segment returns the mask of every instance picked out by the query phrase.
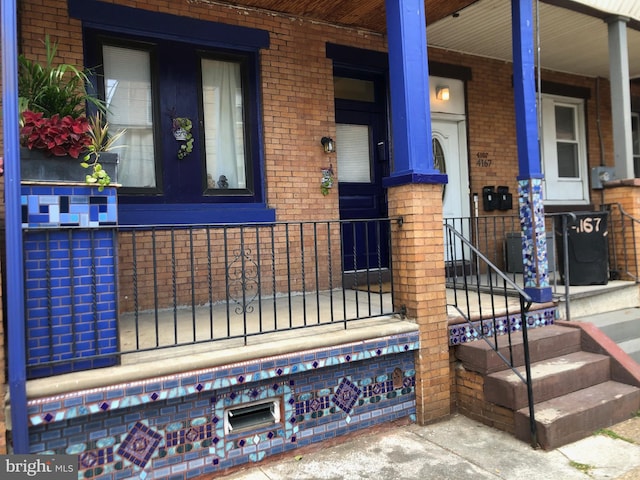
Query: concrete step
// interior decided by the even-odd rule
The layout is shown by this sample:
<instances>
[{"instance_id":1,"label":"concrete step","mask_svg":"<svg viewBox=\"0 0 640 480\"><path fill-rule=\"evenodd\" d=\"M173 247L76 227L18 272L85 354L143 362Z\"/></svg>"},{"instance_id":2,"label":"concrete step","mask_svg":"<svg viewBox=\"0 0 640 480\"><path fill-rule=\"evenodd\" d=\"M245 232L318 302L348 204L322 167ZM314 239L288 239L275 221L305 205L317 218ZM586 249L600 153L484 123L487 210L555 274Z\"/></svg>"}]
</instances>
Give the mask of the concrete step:
<instances>
[{"instance_id":1,"label":"concrete step","mask_svg":"<svg viewBox=\"0 0 640 480\"><path fill-rule=\"evenodd\" d=\"M589 315L578 318L577 321L592 323L616 343L620 343L631 339L640 338L640 308L628 308L617 310L593 315Z\"/></svg>"},{"instance_id":2,"label":"concrete step","mask_svg":"<svg viewBox=\"0 0 640 480\"><path fill-rule=\"evenodd\" d=\"M634 339L625 341L618 344L630 357L634 359L636 363L640 364L640 338L636 338Z\"/></svg>"},{"instance_id":3,"label":"concrete step","mask_svg":"<svg viewBox=\"0 0 640 480\"><path fill-rule=\"evenodd\" d=\"M570 286L569 291L571 320L579 321L584 317L608 312L615 310L633 309L640 306L640 289L635 282L615 280L617 281L609 281L607 285L601 286ZM559 319L566 319L566 299L564 295L564 285L558 285L555 295L557 302L557 312Z\"/></svg>"},{"instance_id":4,"label":"concrete step","mask_svg":"<svg viewBox=\"0 0 640 480\"><path fill-rule=\"evenodd\" d=\"M532 329L528 331L530 359L533 363L579 351L581 334L579 329L551 325L541 328ZM500 371L505 369L505 363L483 339L469 343L456 346L455 351L456 358L461 361L466 370L477 372L483 375ZM511 335L514 366L518 367L524 365L524 352L522 344L522 332L515 332ZM499 351L505 358L510 359L507 335L498 336ZM493 337L488 340L493 341Z\"/></svg>"},{"instance_id":5,"label":"concrete step","mask_svg":"<svg viewBox=\"0 0 640 480\"><path fill-rule=\"evenodd\" d=\"M546 450L554 449L589 436L599 429L605 428L629 418L637 412L640 407L640 388L612 381L608 381L555 398L535 405L535 414L537 429L537 439L541 447ZM523 441L530 441L529 411L528 407L515 411L515 429L516 437Z\"/></svg>"},{"instance_id":6,"label":"concrete step","mask_svg":"<svg viewBox=\"0 0 640 480\"><path fill-rule=\"evenodd\" d=\"M534 403L539 403L608 381L610 377L610 360L608 356L579 351L531 364L531 371L533 382L533 393ZM485 400L508 408L512 410L519 410L528 406L527 386L511 369L493 373L485 377L484 388ZM522 377L526 378L524 366L518 369Z\"/></svg>"}]
</instances>

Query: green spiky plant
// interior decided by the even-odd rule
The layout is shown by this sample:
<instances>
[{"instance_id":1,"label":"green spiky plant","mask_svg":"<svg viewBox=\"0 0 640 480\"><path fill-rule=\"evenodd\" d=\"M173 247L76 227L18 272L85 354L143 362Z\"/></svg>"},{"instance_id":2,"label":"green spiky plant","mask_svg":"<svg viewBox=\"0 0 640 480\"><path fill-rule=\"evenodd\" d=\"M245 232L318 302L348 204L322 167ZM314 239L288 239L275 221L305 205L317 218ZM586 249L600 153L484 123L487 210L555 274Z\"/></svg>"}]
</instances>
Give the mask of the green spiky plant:
<instances>
[{"instance_id":1,"label":"green spiky plant","mask_svg":"<svg viewBox=\"0 0 640 480\"><path fill-rule=\"evenodd\" d=\"M89 124L90 126L88 134L90 138L90 144L86 147L87 153L80 165L85 168L92 168L91 173L86 175L85 181L89 184L94 184L98 185L98 190L101 191L112 182L110 177L99 162L101 152L105 152L124 147L124 145L116 145L119 139L123 136L126 131L125 129L119 131L112 136L109 132L109 125L102 113L99 112L89 117Z\"/></svg>"},{"instance_id":2,"label":"green spiky plant","mask_svg":"<svg viewBox=\"0 0 640 480\"><path fill-rule=\"evenodd\" d=\"M76 118L84 114L87 102L101 112L106 112L105 103L95 96L87 92L87 86L91 84L87 72L79 69L72 65L64 63L57 64L54 62L57 54L57 44L52 42L47 34L44 41L46 60L44 64L30 59L23 55L18 57L18 86L19 106L21 115L26 110L43 113L43 117L49 118L56 114L62 117L69 116Z\"/></svg>"}]
</instances>

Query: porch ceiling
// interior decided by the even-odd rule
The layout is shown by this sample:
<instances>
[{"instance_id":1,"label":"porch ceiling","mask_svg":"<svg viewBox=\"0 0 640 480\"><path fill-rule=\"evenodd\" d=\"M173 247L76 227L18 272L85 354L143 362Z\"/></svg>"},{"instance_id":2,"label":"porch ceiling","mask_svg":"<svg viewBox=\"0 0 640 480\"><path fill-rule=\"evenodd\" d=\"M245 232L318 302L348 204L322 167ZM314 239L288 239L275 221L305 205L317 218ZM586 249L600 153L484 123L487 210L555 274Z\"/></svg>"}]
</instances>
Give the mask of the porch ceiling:
<instances>
[{"instance_id":1,"label":"porch ceiling","mask_svg":"<svg viewBox=\"0 0 640 480\"><path fill-rule=\"evenodd\" d=\"M627 15L631 18L627 32L629 46L640 45L640 9L634 0L573 0L542 0L539 5L540 29L540 60L543 68L592 77L609 77L608 34L604 19L613 14ZM427 38L430 46L506 61L512 61L511 34L511 2L507 0L426 0ZM256 8L382 33L386 33L385 0L235 0L227 3L245 7ZM629 48L629 66L631 79L640 79L640 48Z\"/></svg>"}]
</instances>

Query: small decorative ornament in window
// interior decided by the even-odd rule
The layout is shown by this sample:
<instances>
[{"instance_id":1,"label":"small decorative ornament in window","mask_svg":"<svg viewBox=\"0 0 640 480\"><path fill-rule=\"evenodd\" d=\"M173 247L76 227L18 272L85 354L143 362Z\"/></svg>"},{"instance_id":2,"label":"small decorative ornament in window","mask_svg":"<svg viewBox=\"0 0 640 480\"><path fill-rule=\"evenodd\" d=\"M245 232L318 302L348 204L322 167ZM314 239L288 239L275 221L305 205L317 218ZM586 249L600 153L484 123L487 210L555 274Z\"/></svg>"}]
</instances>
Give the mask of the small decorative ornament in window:
<instances>
[{"instance_id":1,"label":"small decorative ornament in window","mask_svg":"<svg viewBox=\"0 0 640 480\"><path fill-rule=\"evenodd\" d=\"M183 142L180 146L177 155L179 159L182 159L192 152L193 148L192 123L190 119L186 117L174 117L172 123L172 132L176 141Z\"/></svg>"},{"instance_id":2,"label":"small decorative ornament in window","mask_svg":"<svg viewBox=\"0 0 640 480\"><path fill-rule=\"evenodd\" d=\"M329 194L329 189L333 188L334 180L334 172L331 164L328 168L322 168L321 192L325 196Z\"/></svg>"}]
</instances>

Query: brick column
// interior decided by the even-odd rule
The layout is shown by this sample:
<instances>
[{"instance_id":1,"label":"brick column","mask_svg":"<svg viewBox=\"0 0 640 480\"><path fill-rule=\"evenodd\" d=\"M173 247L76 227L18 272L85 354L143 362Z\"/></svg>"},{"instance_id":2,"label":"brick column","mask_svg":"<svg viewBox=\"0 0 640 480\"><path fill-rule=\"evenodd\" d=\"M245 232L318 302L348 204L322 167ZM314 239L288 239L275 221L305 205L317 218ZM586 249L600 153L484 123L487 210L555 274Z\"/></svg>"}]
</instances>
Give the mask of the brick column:
<instances>
[{"instance_id":1,"label":"brick column","mask_svg":"<svg viewBox=\"0 0 640 480\"><path fill-rule=\"evenodd\" d=\"M405 307L408 317L419 325L420 347L416 354L416 410L417 422L422 425L450 415L450 379L444 265L444 240L442 220L442 184L408 184L388 188L389 217L394 218L400 216L403 220L401 225L395 223L392 229L395 308Z\"/></svg>"},{"instance_id":2,"label":"brick column","mask_svg":"<svg viewBox=\"0 0 640 480\"><path fill-rule=\"evenodd\" d=\"M634 249L633 242L633 225L629 222L625 222L626 228L623 233L622 226L617 208L613 208L611 224L609 226L610 234L615 240L615 254L620 263L619 265L610 265L611 270L620 270L622 280L633 280L625 275L623 270L628 270L638 278L640 271L640 255L635 256L634 252L640 252L640 232L636 225L636 244ZM604 203L611 205L619 204L624 212L636 219L640 219L640 179L631 179L609 182L604 188ZM623 265L626 259L628 265Z\"/></svg>"}]
</instances>

